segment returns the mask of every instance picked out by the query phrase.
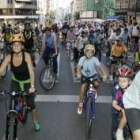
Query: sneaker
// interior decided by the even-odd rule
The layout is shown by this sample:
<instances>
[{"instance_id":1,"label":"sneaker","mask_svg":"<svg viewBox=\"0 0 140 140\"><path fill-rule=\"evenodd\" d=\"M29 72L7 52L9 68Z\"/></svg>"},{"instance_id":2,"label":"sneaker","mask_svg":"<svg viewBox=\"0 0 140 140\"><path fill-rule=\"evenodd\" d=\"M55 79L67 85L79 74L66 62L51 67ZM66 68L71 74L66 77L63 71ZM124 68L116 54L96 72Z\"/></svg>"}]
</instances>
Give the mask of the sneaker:
<instances>
[{"instance_id":1,"label":"sneaker","mask_svg":"<svg viewBox=\"0 0 140 140\"><path fill-rule=\"evenodd\" d=\"M112 80L113 82L113 76L111 74L109 78L111 82Z\"/></svg>"},{"instance_id":2,"label":"sneaker","mask_svg":"<svg viewBox=\"0 0 140 140\"><path fill-rule=\"evenodd\" d=\"M38 122L35 122L34 125L35 131L39 131L40 130L40 126Z\"/></svg>"},{"instance_id":3,"label":"sneaker","mask_svg":"<svg viewBox=\"0 0 140 140\"><path fill-rule=\"evenodd\" d=\"M116 135L116 140L124 140L123 133L123 131L121 130L117 130Z\"/></svg>"},{"instance_id":4,"label":"sneaker","mask_svg":"<svg viewBox=\"0 0 140 140\"><path fill-rule=\"evenodd\" d=\"M79 106L78 105L77 114L81 115L83 111L83 107Z\"/></svg>"},{"instance_id":5,"label":"sneaker","mask_svg":"<svg viewBox=\"0 0 140 140\"><path fill-rule=\"evenodd\" d=\"M77 114L81 115L83 111L83 103L79 103L79 105L77 109Z\"/></svg>"}]
</instances>

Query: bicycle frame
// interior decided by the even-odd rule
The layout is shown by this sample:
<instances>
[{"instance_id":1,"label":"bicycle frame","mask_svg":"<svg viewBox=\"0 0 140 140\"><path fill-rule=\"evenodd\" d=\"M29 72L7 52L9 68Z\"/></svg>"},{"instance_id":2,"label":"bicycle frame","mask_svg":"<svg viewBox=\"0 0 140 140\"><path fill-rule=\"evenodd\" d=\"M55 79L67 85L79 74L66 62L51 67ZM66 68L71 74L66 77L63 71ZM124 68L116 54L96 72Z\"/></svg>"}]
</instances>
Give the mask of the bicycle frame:
<instances>
[{"instance_id":1,"label":"bicycle frame","mask_svg":"<svg viewBox=\"0 0 140 140\"><path fill-rule=\"evenodd\" d=\"M92 110L91 108L92 115L92 119L95 119L96 108L95 107L95 96L93 92L92 93L88 92L87 91L87 95L85 96L87 96L85 100L85 103L86 107L85 105L86 115L85 113L87 119L87 103L89 98L93 99L92 100Z\"/></svg>"},{"instance_id":2,"label":"bicycle frame","mask_svg":"<svg viewBox=\"0 0 140 140\"><path fill-rule=\"evenodd\" d=\"M90 97L92 101L92 107L91 105L92 109L91 107L92 116L92 120L93 118L94 120L96 111L95 104L95 94L93 90L94 88L92 83L89 84L88 82L89 85L87 85L87 89L86 92L87 90L84 101L85 109L86 113L85 111L86 115L85 113L87 119L87 103L89 99ZM91 81L90 80L90 82L91 82Z\"/></svg>"}]
</instances>

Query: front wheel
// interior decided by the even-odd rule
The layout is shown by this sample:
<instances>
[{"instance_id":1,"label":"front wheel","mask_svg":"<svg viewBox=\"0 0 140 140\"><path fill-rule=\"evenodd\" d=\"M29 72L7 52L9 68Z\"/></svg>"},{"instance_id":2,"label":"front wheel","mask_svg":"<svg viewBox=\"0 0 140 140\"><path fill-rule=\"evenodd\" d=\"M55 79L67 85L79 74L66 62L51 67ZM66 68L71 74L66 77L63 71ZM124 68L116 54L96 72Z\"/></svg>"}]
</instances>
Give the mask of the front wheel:
<instances>
[{"instance_id":1,"label":"front wheel","mask_svg":"<svg viewBox=\"0 0 140 140\"><path fill-rule=\"evenodd\" d=\"M46 67L41 71L39 79L40 80L40 84L43 89L47 91L52 89L55 83L55 76L53 70L50 69L52 68L47 67L46 69Z\"/></svg>"},{"instance_id":2,"label":"front wheel","mask_svg":"<svg viewBox=\"0 0 140 140\"><path fill-rule=\"evenodd\" d=\"M91 134L92 124L92 119L93 121L92 116L92 100L90 97L87 102L86 109L86 137L89 138Z\"/></svg>"}]
</instances>

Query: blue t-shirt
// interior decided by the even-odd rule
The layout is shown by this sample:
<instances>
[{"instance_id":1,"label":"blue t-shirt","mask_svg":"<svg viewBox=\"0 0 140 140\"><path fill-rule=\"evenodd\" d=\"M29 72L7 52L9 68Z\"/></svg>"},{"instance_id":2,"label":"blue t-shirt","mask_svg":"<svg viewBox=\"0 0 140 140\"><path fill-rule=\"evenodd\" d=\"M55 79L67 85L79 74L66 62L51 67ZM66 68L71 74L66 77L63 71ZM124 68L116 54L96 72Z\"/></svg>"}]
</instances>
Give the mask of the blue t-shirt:
<instances>
[{"instance_id":1,"label":"blue t-shirt","mask_svg":"<svg viewBox=\"0 0 140 140\"><path fill-rule=\"evenodd\" d=\"M97 70L97 68L100 64L99 60L95 57L94 56L89 59L88 59L84 56L80 58L78 65L80 65L82 68L82 74L86 77L90 77L98 73Z\"/></svg>"},{"instance_id":2,"label":"blue t-shirt","mask_svg":"<svg viewBox=\"0 0 140 140\"><path fill-rule=\"evenodd\" d=\"M50 36L45 38L45 43L47 48L48 47L52 49L54 49L54 34L52 33L51 32Z\"/></svg>"},{"instance_id":3,"label":"blue t-shirt","mask_svg":"<svg viewBox=\"0 0 140 140\"><path fill-rule=\"evenodd\" d=\"M123 107L122 96L123 96L122 91L120 88L115 92L113 99L116 100L119 106Z\"/></svg>"},{"instance_id":4,"label":"blue t-shirt","mask_svg":"<svg viewBox=\"0 0 140 140\"><path fill-rule=\"evenodd\" d=\"M96 34L95 38L98 44L101 44L101 40L103 39L103 35L101 34Z\"/></svg>"}]
</instances>

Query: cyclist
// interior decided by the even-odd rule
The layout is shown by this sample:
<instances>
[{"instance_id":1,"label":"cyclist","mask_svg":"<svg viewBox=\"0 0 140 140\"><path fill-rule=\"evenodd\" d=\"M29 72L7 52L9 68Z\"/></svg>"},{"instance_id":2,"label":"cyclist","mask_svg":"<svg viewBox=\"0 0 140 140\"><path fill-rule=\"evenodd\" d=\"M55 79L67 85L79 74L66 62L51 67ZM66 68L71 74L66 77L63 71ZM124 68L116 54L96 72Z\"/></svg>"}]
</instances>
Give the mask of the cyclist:
<instances>
[{"instance_id":1,"label":"cyclist","mask_svg":"<svg viewBox=\"0 0 140 140\"><path fill-rule=\"evenodd\" d=\"M43 58L46 65L48 65L48 61L50 56L52 55L53 57L53 70L55 74L56 78L57 78L58 67L57 60L57 56L58 52L57 43L56 36L54 32L51 32L51 28L50 27L46 27L45 30L44 38L42 39L44 39L43 42L43 47L41 53Z\"/></svg>"},{"instance_id":2,"label":"cyclist","mask_svg":"<svg viewBox=\"0 0 140 140\"><path fill-rule=\"evenodd\" d=\"M62 39L63 37L64 41L66 41L67 35L69 28L69 24L68 26L67 22L65 22L61 29L62 35Z\"/></svg>"},{"instance_id":3,"label":"cyclist","mask_svg":"<svg viewBox=\"0 0 140 140\"><path fill-rule=\"evenodd\" d=\"M72 43L72 48L73 49L75 45L75 38L76 38L75 34L74 25L70 25L70 29L67 34L67 40L66 38L67 42L67 49L70 49L70 45L71 45L70 43Z\"/></svg>"},{"instance_id":4,"label":"cyclist","mask_svg":"<svg viewBox=\"0 0 140 140\"><path fill-rule=\"evenodd\" d=\"M40 126L37 121L36 107L35 105L34 96L35 88L34 84L35 82L35 78L32 64L30 56L28 53L24 52L23 47L24 37L20 34L16 34L11 37L11 45L12 51L11 53L7 55L2 64L0 68L0 75L8 65L9 63L11 66L11 70L13 74L12 76L11 85L11 92L16 91L14 92L27 91L25 92L29 93L29 97L27 99L27 104L30 109L29 109L31 112L32 118L34 125L35 130L38 131L40 130Z\"/></svg>"},{"instance_id":5,"label":"cyclist","mask_svg":"<svg viewBox=\"0 0 140 140\"><path fill-rule=\"evenodd\" d=\"M94 44L95 34L94 33L94 29L92 27L89 32L88 39L88 40L90 44Z\"/></svg>"},{"instance_id":6,"label":"cyclist","mask_svg":"<svg viewBox=\"0 0 140 140\"><path fill-rule=\"evenodd\" d=\"M129 86L123 96L123 102L125 110L126 116L130 129L132 133L133 140L140 140L140 81L139 83L140 75L140 70L136 75L130 86Z\"/></svg>"},{"instance_id":7,"label":"cyclist","mask_svg":"<svg viewBox=\"0 0 140 140\"><path fill-rule=\"evenodd\" d=\"M127 56L127 49L125 45L124 45L121 37L120 37L116 39L116 43L112 46L111 51L110 57L112 60L111 59L110 73L110 81L113 81L113 73L115 65L117 62L115 59L120 59L121 61L124 57L124 55Z\"/></svg>"},{"instance_id":8,"label":"cyclist","mask_svg":"<svg viewBox=\"0 0 140 140\"><path fill-rule=\"evenodd\" d=\"M79 99L79 105L77 111L77 112L79 115L82 114L83 108L83 100L87 84L87 80L91 78L96 79L93 82L95 90L96 94L97 92L97 90L99 83L98 85L98 81L97 74L98 74L97 69L98 68L102 75L103 79L103 81L106 81L107 77L106 73L103 71L105 71L96 57L93 56L95 52L95 47L93 45L89 44L87 44L84 51L85 55L86 56L81 57L78 64L77 71L77 77L80 78L81 78L81 85ZM97 94L95 96L97 97Z\"/></svg>"},{"instance_id":9,"label":"cyclist","mask_svg":"<svg viewBox=\"0 0 140 140\"><path fill-rule=\"evenodd\" d=\"M123 134L123 130L127 122L124 109L122 99L123 95L125 91L129 86L131 83L131 77L133 76L133 72L130 68L126 67L123 67L123 66L119 69L118 70L116 74L118 77L118 84L119 88L116 91L114 95L113 101L112 104L113 108L115 109L113 113L113 117L114 117L113 119L117 118L116 119L115 121L117 121L119 117L120 116L121 116L120 119L118 127L116 134L116 140L124 140ZM114 126L113 126L114 128L116 127ZM116 125L118 124L113 124Z\"/></svg>"},{"instance_id":10,"label":"cyclist","mask_svg":"<svg viewBox=\"0 0 140 140\"><path fill-rule=\"evenodd\" d=\"M33 47L34 49L35 38L35 34L33 30L32 31L30 23L26 23L25 26L25 28L23 32L23 35L25 39L24 48L25 46L25 52L26 50L29 54L30 53L32 60L34 68L36 66L35 61L35 56L33 52L32 51Z\"/></svg>"}]
</instances>

